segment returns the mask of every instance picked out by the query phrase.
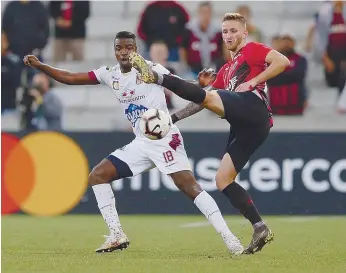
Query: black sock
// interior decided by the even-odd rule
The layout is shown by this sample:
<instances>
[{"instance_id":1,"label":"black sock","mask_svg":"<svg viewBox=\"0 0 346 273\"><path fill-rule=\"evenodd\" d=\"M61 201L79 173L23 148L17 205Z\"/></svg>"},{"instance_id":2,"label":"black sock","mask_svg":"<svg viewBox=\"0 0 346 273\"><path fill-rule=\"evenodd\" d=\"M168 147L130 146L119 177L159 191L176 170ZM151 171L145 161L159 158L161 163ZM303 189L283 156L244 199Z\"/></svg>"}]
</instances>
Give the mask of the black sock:
<instances>
[{"instance_id":1,"label":"black sock","mask_svg":"<svg viewBox=\"0 0 346 273\"><path fill-rule=\"evenodd\" d=\"M246 190L236 182L233 182L225 188L221 191L225 194L230 201L232 205L240 211L244 216L246 218L254 225L255 224L262 221L261 217L258 212L250 196Z\"/></svg>"},{"instance_id":2,"label":"black sock","mask_svg":"<svg viewBox=\"0 0 346 273\"><path fill-rule=\"evenodd\" d=\"M205 99L206 95L206 91L203 89L192 83L190 83L177 77L169 75L157 75L159 79L159 84L164 87L168 89L180 97L186 100L191 101L197 104L201 104Z\"/></svg>"}]
</instances>

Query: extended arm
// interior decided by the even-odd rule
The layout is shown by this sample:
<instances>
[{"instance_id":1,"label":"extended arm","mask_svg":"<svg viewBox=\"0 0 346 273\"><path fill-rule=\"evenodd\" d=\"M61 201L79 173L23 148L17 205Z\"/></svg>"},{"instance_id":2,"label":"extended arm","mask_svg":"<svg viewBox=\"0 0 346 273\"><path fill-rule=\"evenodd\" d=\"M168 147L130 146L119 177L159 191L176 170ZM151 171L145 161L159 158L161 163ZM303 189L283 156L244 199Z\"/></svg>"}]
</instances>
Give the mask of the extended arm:
<instances>
[{"instance_id":1,"label":"extended arm","mask_svg":"<svg viewBox=\"0 0 346 273\"><path fill-rule=\"evenodd\" d=\"M253 79L255 83L254 87L255 86L272 78L276 76L285 70L287 66L289 66L290 62L285 56L275 50L271 50L267 55L265 59L265 63L269 63L269 66L261 73Z\"/></svg>"},{"instance_id":2,"label":"extended arm","mask_svg":"<svg viewBox=\"0 0 346 273\"><path fill-rule=\"evenodd\" d=\"M59 69L58 69L43 63L36 68L41 71L57 81L68 85L94 85L98 84L97 80L95 79L90 78L89 74L87 72L81 73L76 73L65 70Z\"/></svg>"},{"instance_id":3,"label":"extended arm","mask_svg":"<svg viewBox=\"0 0 346 273\"><path fill-rule=\"evenodd\" d=\"M69 71L56 68L50 66L46 64L40 62L36 57L32 55L29 55L24 57L24 63L29 66L33 67L41 71L46 74L50 77L59 82L69 85L95 85L100 83L98 81L94 74L90 75L90 74L86 72L84 73L74 73Z\"/></svg>"}]
</instances>

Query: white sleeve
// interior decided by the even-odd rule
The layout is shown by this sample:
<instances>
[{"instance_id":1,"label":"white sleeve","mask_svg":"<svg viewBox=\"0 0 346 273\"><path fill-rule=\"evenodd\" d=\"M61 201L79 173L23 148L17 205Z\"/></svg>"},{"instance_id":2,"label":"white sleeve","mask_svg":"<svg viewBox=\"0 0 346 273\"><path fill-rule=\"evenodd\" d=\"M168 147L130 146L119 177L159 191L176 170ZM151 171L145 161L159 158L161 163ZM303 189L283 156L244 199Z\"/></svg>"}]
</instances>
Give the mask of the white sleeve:
<instances>
[{"instance_id":1,"label":"white sleeve","mask_svg":"<svg viewBox=\"0 0 346 273\"><path fill-rule=\"evenodd\" d=\"M100 84L106 85L107 79L106 81L107 77L108 73L109 75L109 70L110 68L106 66L103 66L97 69L91 71L94 73L94 74L97 80Z\"/></svg>"}]
</instances>

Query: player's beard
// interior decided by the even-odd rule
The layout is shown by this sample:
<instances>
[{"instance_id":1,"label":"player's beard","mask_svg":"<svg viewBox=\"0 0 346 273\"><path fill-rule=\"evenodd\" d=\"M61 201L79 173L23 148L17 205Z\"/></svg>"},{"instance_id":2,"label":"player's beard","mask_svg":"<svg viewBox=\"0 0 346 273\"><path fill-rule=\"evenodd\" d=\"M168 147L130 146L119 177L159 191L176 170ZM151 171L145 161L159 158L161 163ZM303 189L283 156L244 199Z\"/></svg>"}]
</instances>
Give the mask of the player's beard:
<instances>
[{"instance_id":1,"label":"player's beard","mask_svg":"<svg viewBox=\"0 0 346 273\"><path fill-rule=\"evenodd\" d=\"M242 42L242 37L238 37L234 39L236 40L231 43L226 43L226 46L228 50L232 52L236 52L239 46Z\"/></svg>"},{"instance_id":2,"label":"player's beard","mask_svg":"<svg viewBox=\"0 0 346 273\"><path fill-rule=\"evenodd\" d=\"M235 42L233 43L232 43L230 51L234 52L234 53L238 50L240 45L242 42L242 37L237 37Z\"/></svg>"}]
</instances>

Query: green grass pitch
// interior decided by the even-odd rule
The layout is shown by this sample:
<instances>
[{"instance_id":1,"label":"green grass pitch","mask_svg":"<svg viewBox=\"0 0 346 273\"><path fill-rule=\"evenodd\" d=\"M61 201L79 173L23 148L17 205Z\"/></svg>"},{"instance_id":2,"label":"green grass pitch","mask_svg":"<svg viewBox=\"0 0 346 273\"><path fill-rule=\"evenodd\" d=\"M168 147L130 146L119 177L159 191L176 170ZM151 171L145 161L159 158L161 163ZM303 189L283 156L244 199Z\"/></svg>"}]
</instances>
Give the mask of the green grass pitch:
<instances>
[{"instance_id":1,"label":"green grass pitch","mask_svg":"<svg viewBox=\"0 0 346 273\"><path fill-rule=\"evenodd\" d=\"M74 215L46 218L18 215L2 216L2 273L106 273L110 272L119 273L125 272L134 273L146 272L151 273L202 273L207 272L220 273L224 272L279 273L333 273L346 273L346 216L334 217L279 217L269 216L264 218L275 233L275 241L258 254L247 256L231 257L219 236L202 216L169 216L127 215L121 216L122 224L131 242L130 247L124 251L102 254L93 253L95 249L104 241L101 235L107 233L107 228L100 215ZM251 225L238 216L226 216L229 225L245 246L249 243L252 232Z\"/></svg>"}]
</instances>

